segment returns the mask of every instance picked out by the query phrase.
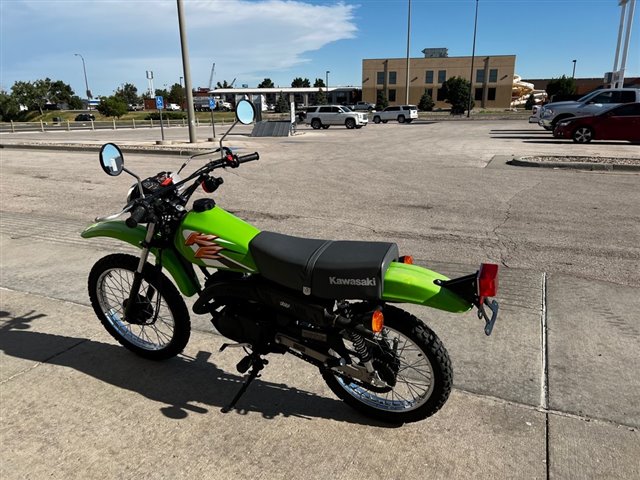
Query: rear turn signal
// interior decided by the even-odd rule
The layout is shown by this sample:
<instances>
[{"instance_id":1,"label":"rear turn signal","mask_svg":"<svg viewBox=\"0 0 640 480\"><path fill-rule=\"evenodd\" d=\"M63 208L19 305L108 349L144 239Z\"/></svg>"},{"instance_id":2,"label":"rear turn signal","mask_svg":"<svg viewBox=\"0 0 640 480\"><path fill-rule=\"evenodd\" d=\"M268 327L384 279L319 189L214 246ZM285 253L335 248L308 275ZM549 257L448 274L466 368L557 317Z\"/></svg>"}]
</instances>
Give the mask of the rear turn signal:
<instances>
[{"instance_id":1,"label":"rear turn signal","mask_svg":"<svg viewBox=\"0 0 640 480\"><path fill-rule=\"evenodd\" d=\"M413 257L409 255L405 255L400 257L399 260L401 263L413 265Z\"/></svg>"},{"instance_id":2,"label":"rear turn signal","mask_svg":"<svg viewBox=\"0 0 640 480\"><path fill-rule=\"evenodd\" d=\"M373 332L375 333L379 333L383 330L384 326L384 316L382 312L378 310L377 310L373 312L371 326Z\"/></svg>"},{"instance_id":3,"label":"rear turn signal","mask_svg":"<svg viewBox=\"0 0 640 480\"><path fill-rule=\"evenodd\" d=\"M498 264L481 264L480 270L478 276L478 295L481 300L486 297L495 297L497 292L498 284Z\"/></svg>"}]
</instances>

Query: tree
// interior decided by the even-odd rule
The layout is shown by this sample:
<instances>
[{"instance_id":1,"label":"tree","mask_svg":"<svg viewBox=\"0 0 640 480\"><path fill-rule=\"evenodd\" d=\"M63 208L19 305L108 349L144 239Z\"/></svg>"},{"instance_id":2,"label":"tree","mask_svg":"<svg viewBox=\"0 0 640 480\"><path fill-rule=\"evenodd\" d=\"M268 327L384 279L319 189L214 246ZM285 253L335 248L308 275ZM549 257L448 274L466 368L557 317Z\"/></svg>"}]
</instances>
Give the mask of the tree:
<instances>
[{"instance_id":1,"label":"tree","mask_svg":"<svg viewBox=\"0 0 640 480\"><path fill-rule=\"evenodd\" d=\"M388 101L385 95L383 90L379 90L377 94L376 103L376 110L382 110L388 106Z\"/></svg>"},{"instance_id":2,"label":"tree","mask_svg":"<svg viewBox=\"0 0 640 480\"><path fill-rule=\"evenodd\" d=\"M275 107L275 112L278 113L285 113L289 111L289 104L285 98L282 92L280 92Z\"/></svg>"},{"instance_id":3,"label":"tree","mask_svg":"<svg viewBox=\"0 0 640 480\"><path fill-rule=\"evenodd\" d=\"M30 109L38 109L42 116L44 106L46 103L47 105L50 81L48 78L44 80L37 80L34 82L16 81L12 88L12 94L18 103L25 106Z\"/></svg>"},{"instance_id":4,"label":"tree","mask_svg":"<svg viewBox=\"0 0 640 480\"><path fill-rule=\"evenodd\" d=\"M225 80L224 79L222 83L218 81L216 84L216 87L219 88L232 88L232 85L230 84Z\"/></svg>"},{"instance_id":5,"label":"tree","mask_svg":"<svg viewBox=\"0 0 640 480\"><path fill-rule=\"evenodd\" d=\"M74 95L68 99L68 108L72 110L76 110L85 108L85 104L82 99L78 96Z\"/></svg>"},{"instance_id":6,"label":"tree","mask_svg":"<svg viewBox=\"0 0 640 480\"><path fill-rule=\"evenodd\" d=\"M429 94L425 88L425 91L421 97L418 106L419 110L424 111L432 111L435 104L432 98Z\"/></svg>"},{"instance_id":7,"label":"tree","mask_svg":"<svg viewBox=\"0 0 640 480\"><path fill-rule=\"evenodd\" d=\"M169 92L165 89L156 89L155 92L155 96L162 96L165 101L167 100L169 96Z\"/></svg>"},{"instance_id":8,"label":"tree","mask_svg":"<svg viewBox=\"0 0 640 480\"><path fill-rule=\"evenodd\" d=\"M275 86L273 82L270 78L266 78L259 84L258 84L257 88L274 88Z\"/></svg>"},{"instance_id":9,"label":"tree","mask_svg":"<svg viewBox=\"0 0 640 480\"><path fill-rule=\"evenodd\" d=\"M574 78L563 76L559 78L555 78L548 82L546 89L547 94L550 99L555 95L560 96L571 95L575 95L577 88Z\"/></svg>"},{"instance_id":10,"label":"tree","mask_svg":"<svg viewBox=\"0 0 640 480\"><path fill-rule=\"evenodd\" d=\"M183 87L178 83L174 83L170 88L167 98L169 103L174 103L180 105L186 104L185 93Z\"/></svg>"},{"instance_id":11,"label":"tree","mask_svg":"<svg viewBox=\"0 0 640 480\"><path fill-rule=\"evenodd\" d=\"M291 87L298 88L306 87L310 87L310 82L308 78L305 78L297 77L291 82Z\"/></svg>"},{"instance_id":12,"label":"tree","mask_svg":"<svg viewBox=\"0 0 640 480\"><path fill-rule=\"evenodd\" d=\"M533 93L531 93L527 99L526 103L525 104L525 110L532 110L533 106L536 102L535 101L535 97Z\"/></svg>"},{"instance_id":13,"label":"tree","mask_svg":"<svg viewBox=\"0 0 640 480\"><path fill-rule=\"evenodd\" d=\"M326 87L324 80L320 78L316 78L314 83L313 86L314 87L319 87L323 88Z\"/></svg>"},{"instance_id":14,"label":"tree","mask_svg":"<svg viewBox=\"0 0 640 480\"><path fill-rule=\"evenodd\" d=\"M120 97L115 95L108 97L102 97L99 104L98 103L97 110L103 115L109 117L115 117L119 118L127 112L127 103Z\"/></svg>"},{"instance_id":15,"label":"tree","mask_svg":"<svg viewBox=\"0 0 640 480\"><path fill-rule=\"evenodd\" d=\"M46 78L45 82L49 83L47 85L48 90L47 97L50 103L69 103L71 99L75 92L73 90L70 86L59 80L55 81L51 81L50 79Z\"/></svg>"},{"instance_id":16,"label":"tree","mask_svg":"<svg viewBox=\"0 0 640 480\"><path fill-rule=\"evenodd\" d=\"M126 83L116 90L115 96L123 100L127 105L131 104L135 105L139 103L139 98L137 92L137 88L134 84Z\"/></svg>"},{"instance_id":17,"label":"tree","mask_svg":"<svg viewBox=\"0 0 640 480\"><path fill-rule=\"evenodd\" d=\"M14 96L4 91L0 91L0 121L9 121L17 119L20 113L20 107L17 101Z\"/></svg>"},{"instance_id":18,"label":"tree","mask_svg":"<svg viewBox=\"0 0 640 480\"><path fill-rule=\"evenodd\" d=\"M327 103L327 97L325 93L322 89L319 89L318 93L316 93L316 104L319 105L326 105Z\"/></svg>"},{"instance_id":19,"label":"tree","mask_svg":"<svg viewBox=\"0 0 640 480\"><path fill-rule=\"evenodd\" d=\"M451 115L462 114L469 108L469 98L471 86L470 81L458 76L447 79L442 85L445 101L451 104ZM475 104L472 99L470 108L472 109Z\"/></svg>"}]
</instances>

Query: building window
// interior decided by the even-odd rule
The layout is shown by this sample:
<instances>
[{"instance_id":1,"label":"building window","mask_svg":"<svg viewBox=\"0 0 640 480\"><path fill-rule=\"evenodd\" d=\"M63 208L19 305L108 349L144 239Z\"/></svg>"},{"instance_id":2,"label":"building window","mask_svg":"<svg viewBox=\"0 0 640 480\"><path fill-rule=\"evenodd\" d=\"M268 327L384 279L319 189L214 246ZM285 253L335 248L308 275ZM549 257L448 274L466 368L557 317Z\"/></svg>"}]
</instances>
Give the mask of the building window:
<instances>
[{"instance_id":1,"label":"building window","mask_svg":"<svg viewBox=\"0 0 640 480\"><path fill-rule=\"evenodd\" d=\"M389 72L389 82L387 83L395 85L396 84L397 74L396 72Z\"/></svg>"},{"instance_id":2,"label":"building window","mask_svg":"<svg viewBox=\"0 0 640 480\"><path fill-rule=\"evenodd\" d=\"M441 88L438 88L437 91L437 101L441 101L439 102L445 101L446 96L445 95L445 89Z\"/></svg>"},{"instance_id":3,"label":"building window","mask_svg":"<svg viewBox=\"0 0 640 480\"><path fill-rule=\"evenodd\" d=\"M427 84L433 84L434 82L434 71L430 70L428 70L426 71L425 82Z\"/></svg>"},{"instance_id":4,"label":"building window","mask_svg":"<svg viewBox=\"0 0 640 480\"><path fill-rule=\"evenodd\" d=\"M490 101L495 101L496 97L496 88L494 87L492 88L488 88L488 95L487 99Z\"/></svg>"},{"instance_id":5,"label":"building window","mask_svg":"<svg viewBox=\"0 0 640 480\"><path fill-rule=\"evenodd\" d=\"M425 89L425 90L428 96L429 95L433 100L433 88L429 88Z\"/></svg>"},{"instance_id":6,"label":"building window","mask_svg":"<svg viewBox=\"0 0 640 480\"><path fill-rule=\"evenodd\" d=\"M474 99L477 101L482 101L483 93L483 88L479 87L481 88L475 88L475 94Z\"/></svg>"},{"instance_id":7,"label":"building window","mask_svg":"<svg viewBox=\"0 0 640 480\"><path fill-rule=\"evenodd\" d=\"M388 94L388 100L391 102L395 102L396 100L396 90L394 89L389 89Z\"/></svg>"},{"instance_id":8,"label":"building window","mask_svg":"<svg viewBox=\"0 0 640 480\"><path fill-rule=\"evenodd\" d=\"M496 81L497 83L498 74L498 70L496 69L491 69L489 72L489 82L495 83Z\"/></svg>"},{"instance_id":9,"label":"building window","mask_svg":"<svg viewBox=\"0 0 640 480\"><path fill-rule=\"evenodd\" d=\"M485 81L485 73L484 69L478 69L476 72L476 83L484 83Z\"/></svg>"},{"instance_id":10,"label":"building window","mask_svg":"<svg viewBox=\"0 0 640 480\"><path fill-rule=\"evenodd\" d=\"M377 72L377 79L376 83L380 85L384 84L385 77L385 73L383 72Z\"/></svg>"},{"instance_id":11,"label":"building window","mask_svg":"<svg viewBox=\"0 0 640 480\"><path fill-rule=\"evenodd\" d=\"M446 81L446 70L439 70L438 73L438 83L442 84L443 83Z\"/></svg>"}]
</instances>

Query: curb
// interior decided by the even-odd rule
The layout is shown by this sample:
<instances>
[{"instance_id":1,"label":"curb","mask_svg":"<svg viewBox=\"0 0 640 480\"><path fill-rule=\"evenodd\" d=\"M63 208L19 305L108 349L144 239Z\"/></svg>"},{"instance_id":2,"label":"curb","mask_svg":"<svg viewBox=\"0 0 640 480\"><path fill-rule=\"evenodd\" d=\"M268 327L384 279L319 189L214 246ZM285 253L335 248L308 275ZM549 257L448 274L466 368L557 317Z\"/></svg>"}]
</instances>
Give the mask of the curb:
<instances>
[{"instance_id":1,"label":"curb","mask_svg":"<svg viewBox=\"0 0 640 480\"><path fill-rule=\"evenodd\" d=\"M595 163L573 162L537 162L513 158L512 160L505 162L509 165L524 167L553 168L554 169L571 169L593 171L640 171L640 165L629 165L613 164Z\"/></svg>"},{"instance_id":2,"label":"curb","mask_svg":"<svg viewBox=\"0 0 640 480\"><path fill-rule=\"evenodd\" d=\"M181 149L137 147L119 145L120 150L124 153L140 153L158 155L190 156L196 153L200 153L211 150L215 148L195 147ZM62 151L93 152L98 153L102 145L80 145L76 144L58 145L18 144L0 144L0 149L23 149L46 150Z\"/></svg>"}]
</instances>

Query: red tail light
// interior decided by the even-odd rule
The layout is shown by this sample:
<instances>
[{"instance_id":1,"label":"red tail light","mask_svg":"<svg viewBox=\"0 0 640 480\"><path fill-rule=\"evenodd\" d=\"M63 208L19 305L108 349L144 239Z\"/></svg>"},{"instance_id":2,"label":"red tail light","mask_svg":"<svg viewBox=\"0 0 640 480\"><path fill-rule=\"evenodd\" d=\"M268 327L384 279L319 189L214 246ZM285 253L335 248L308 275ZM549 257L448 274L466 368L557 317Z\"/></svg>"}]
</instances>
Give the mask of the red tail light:
<instances>
[{"instance_id":1,"label":"red tail light","mask_svg":"<svg viewBox=\"0 0 640 480\"><path fill-rule=\"evenodd\" d=\"M495 297L497 292L498 284L498 264L481 264L481 265L478 277L478 295L481 300L485 297Z\"/></svg>"}]
</instances>

